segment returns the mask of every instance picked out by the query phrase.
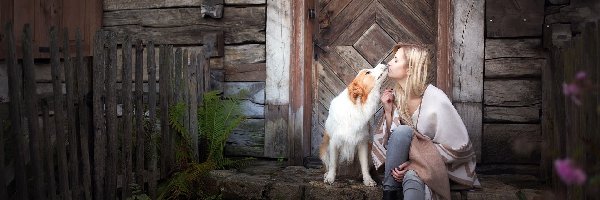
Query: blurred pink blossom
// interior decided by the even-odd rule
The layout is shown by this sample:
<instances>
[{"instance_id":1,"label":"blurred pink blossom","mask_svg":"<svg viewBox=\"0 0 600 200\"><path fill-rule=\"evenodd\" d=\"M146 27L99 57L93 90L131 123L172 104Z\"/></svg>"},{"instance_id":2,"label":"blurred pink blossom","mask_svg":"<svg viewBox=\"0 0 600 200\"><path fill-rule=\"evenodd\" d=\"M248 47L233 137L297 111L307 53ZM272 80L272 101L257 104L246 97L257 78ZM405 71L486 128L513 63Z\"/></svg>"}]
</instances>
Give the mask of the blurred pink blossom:
<instances>
[{"instance_id":1,"label":"blurred pink blossom","mask_svg":"<svg viewBox=\"0 0 600 200\"><path fill-rule=\"evenodd\" d=\"M568 83L563 83L563 94L571 99L571 101L577 105L581 105L582 104L581 99L581 97L585 91L591 88L592 86L591 80L588 79L588 75L585 71L580 71L576 73L574 82Z\"/></svg>"},{"instance_id":2,"label":"blurred pink blossom","mask_svg":"<svg viewBox=\"0 0 600 200\"><path fill-rule=\"evenodd\" d=\"M555 160L554 164L556 172L560 178L565 184L570 185L583 185L585 182L587 178L585 172L580 168L574 165L573 161L571 159L567 158L565 159L559 159Z\"/></svg>"}]
</instances>

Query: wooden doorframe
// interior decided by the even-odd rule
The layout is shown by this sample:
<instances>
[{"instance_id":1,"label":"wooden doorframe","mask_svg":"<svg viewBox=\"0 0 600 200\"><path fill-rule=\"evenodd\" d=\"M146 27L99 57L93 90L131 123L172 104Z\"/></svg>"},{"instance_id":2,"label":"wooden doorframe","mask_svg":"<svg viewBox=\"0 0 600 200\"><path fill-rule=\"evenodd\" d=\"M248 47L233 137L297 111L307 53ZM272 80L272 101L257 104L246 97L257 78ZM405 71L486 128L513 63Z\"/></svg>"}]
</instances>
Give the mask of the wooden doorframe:
<instances>
[{"instance_id":1,"label":"wooden doorframe","mask_svg":"<svg viewBox=\"0 0 600 200\"><path fill-rule=\"evenodd\" d=\"M318 23L316 14L317 10L315 0L307 0L303 1L293 1L291 8L292 28L290 69L290 103L288 127L288 160L290 165L300 165L304 164L304 158L310 156L311 147L312 113L313 100L312 96L314 92L312 82L316 75L313 69L313 39ZM437 40L437 65L436 85L447 94L452 100L452 78L453 74L452 65L452 35L451 24L453 20L452 9L452 0L437 0L436 4L438 29ZM310 9L314 9L314 19L309 19Z\"/></svg>"}]
</instances>

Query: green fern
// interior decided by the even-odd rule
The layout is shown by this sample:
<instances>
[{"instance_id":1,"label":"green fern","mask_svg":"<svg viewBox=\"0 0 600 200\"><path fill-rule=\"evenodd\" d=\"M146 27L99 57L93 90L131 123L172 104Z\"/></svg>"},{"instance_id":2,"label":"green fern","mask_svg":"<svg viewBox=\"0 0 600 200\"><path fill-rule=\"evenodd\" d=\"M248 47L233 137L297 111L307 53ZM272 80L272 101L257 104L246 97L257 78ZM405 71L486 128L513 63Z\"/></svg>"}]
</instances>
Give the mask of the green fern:
<instances>
[{"instance_id":1,"label":"green fern","mask_svg":"<svg viewBox=\"0 0 600 200\"><path fill-rule=\"evenodd\" d=\"M247 158L236 160L224 157L223 152L226 142L232 132L245 118L242 113L239 97L247 93L243 91L236 96L223 99L218 95L218 91L212 91L204 94L203 103L198 110L198 129L201 137L208 142L208 153L207 160L201 163L194 163L191 157L192 149L189 150L191 138L183 124L183 113L187 110L187 106L183 103L179 103L170 107L169 112L169 124L177 133L177 144L176 159L181 163L185 162L187 164L185 170L176 173L164 184L159 189L159 199L221 199L221 195L209 195L200 190L196 190L202 185L201 180L210 171L216 169L222 169L231 167L235 168L244 167L250 164L254 158Z\"/></svg>"}]
</instances>

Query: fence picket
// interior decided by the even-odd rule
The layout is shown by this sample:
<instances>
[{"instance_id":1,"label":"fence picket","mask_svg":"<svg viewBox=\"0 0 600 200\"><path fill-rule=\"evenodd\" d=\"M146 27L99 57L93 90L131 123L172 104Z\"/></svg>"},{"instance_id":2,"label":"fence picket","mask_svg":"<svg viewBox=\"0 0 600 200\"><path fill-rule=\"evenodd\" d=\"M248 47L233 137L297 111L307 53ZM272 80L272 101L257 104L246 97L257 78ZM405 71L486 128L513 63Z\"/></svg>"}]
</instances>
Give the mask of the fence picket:
<instances>
[{"instance_id":1,"label":"fence picket","mask_svg":"<svg viewBox=\"0 0 600 200\"><path fill-rule=\"evenodd\" d=\"M157 135L155 131L156 117L156 76L155 53L155 49L153 41L149 41L147 45L148 50L147 57L148 84L149 86L148 92L149 116L149 120L150 124L148 132L149 132L148 137L146 137L146 144L150 145L151 152L149 154L150 172L151 174L149 184L149 194L152 199L156 199L156 192L157 180L159 176L158 174L157 165L158 159L157 152L157 148L158 144L154 143L156 142Z\"/></svg>"},{"instance_id":2,"label":"fence picket","mask_svg":"<svg viewBox=\"0 0 600 200\"><path fill-rule=\"evenodd\" d=\"M65 141L68 139L65 135L65 118L64 107L65 101L63 94L61 77L64 73L64 69L60 63L58 40L56 27L52 27L50 30L50 43L51 65L52 80L53 84L54 104L54 115L56 126L56 144L58 152L58 175L60 195L61 199L71 199L71 194L69 191L69 180L66 146Z\"/></svg>"},{"instance_id":3,"label":"fence picket","mask_svg":"<svg viewBox=\"0 0 600 200\"><path fill-rule=\"evenodd\" d=\"M65 117L68 132L69 150L69 170L70 186L73 199L80 199L80 195L79 170L78 147L76 132L76 125L77 116L75 108L76 97L76 93L77 89L75 87L74 72L69 51L69 40L67 27L62 30L64 34L63 45L63 52L64 74L66 86L66 96L67 114Z\"/></svg>"},{"instance_id":4,"label":"fence picket","mask_svg":"<svg viewBox=\"0 0 600 200\"><path fill-rule=\"evenodd\" d=\"M44 199L43 183L44 177L43 168L42 166L43 162L40 150L41 137L41 133L39 129L38 108L37 104L38 104L37 98L35 69L32 50L32 35L31 28L27 23L24 27L22 40L23 56L23 63L24 91L24 97L25 110L29 132L30 142L31 163L34 170L34 174L33 176L34 180L33 195L35 199Z\"/></svg>"},{"instance_id":5,"label":"fence picket","mask_svg":"<svg viewBox=\"0 0 600 200\"><path fill-rule=\"evenodd\" d=\"M7 43L7 56L6 60L9 86L9 96L10 100L9 107L11 131L14 136L15 134L17 141L17 150L15 156L15 178L17 194L16 193L16 198L21 199L27 199L29 195L28 196L27 178L25 169L25 165L26 153L27 155L24 133L22 132L21 115L21 105L22 93L20 89L22 81L19 77L21 72L16 59L16 50L13 32L13 28L11 23L8 23L5 28L5 35Z\"/></svg>"},{"instance_id":6,"label":"fence picket","mask_svg":"<svg viewBox=\"0 0 600 200\"><path fill-rule=\"evenodd\" d=\"M144 48L141 40L137 40L136 45L136 57L135 76L136 82L135 91L136 99L135 97L136 107L136 123L137 129L136 133L137 137L136 169L135 171L138 185L143 186L145 181L143 179L144 175L144 170L145 150L144 139L147 136L143 126L143 116L144 112L143 101L143 93L144 95L143 86L143 50Z\"/></svg>"},{"instance_id":7,"label":"fence picket","mask_svg":"<svg viewBox=\"0 0 600 200\"><path fill-rule=\"evenodd\" d=\"M123 127L122 131L123 136L121 161L122 171L122 199L129 197L129 185L131 177L132 165L131 151L133 127L132 126L132 101L131 97L132 83L132 45L130 37L126 36L122 48L123 53L122 58L123 65L122 72L122 86L123 108L122 115ZM136 82L138 81L136 76Z\"/></svg>"},{"instance_id":8,"label":"fence picket","mask_svg":"<svg viewBox=\"0 0 600 200\"><path fill-rule=\"evenodd\" d=\"M117 51L116 36L115 32L108 32L106 37L107 41L107 50L108 54L107 57L106 74L106 121L108 144L106 180L107 190L106 194L108 199L116 199L117 185L117 150L117 125L118 127L117 118L116 86Z\"/></svg>"},{"instance_id":9,"label":"fence picket","mask_svg":"<svg viewBox=\"0 0 600 200\"><path fill-rule=\"evenodd\" d=\"M94 160L93 164L94 168L94 199L104 199L105 187L104 180L105 176L106 140L106 131L104 115L104 101L103 99L105 90L104 86L105 80L105 70L104 66L105 62L105 54L104 50L105 40L105 33L102 31L97 31L95 36L94 45L93 70L93 114L94 145Z\"/></svg>"},{"instance_id":10,"label":"fence picket","mask_svg":"<svg viewBox=\"0 0 600 200\"><path fill-rule=\"evenodd\" d=\"M56 192L56 183L54 165L54 156L55 150L52 145L51 138L52 138L51 134L52 130L51 131L50 127L51 122L49 116L49 104L47 99L42 99L41 103L43 127L43 146L45 161L45 171L48 176L47 178L48 194L49 199L53 200L58 199Z\"/></svg>"},{"instance_id":11,"label":"fence picket","mask_svg":"<svg viewBox=\"0 0 600 200\"><path fill-rule=\"evenodd\" d=\"M168 108L169 104L168 95L165 91L169 90L168 83L169 79L168 52L169 51L167 45L161 45L160 50L160 56L159 60L160 64L159 69L159 82L160 109L160 113L161 139L158 141L161 141L160 154L161 170L160 177L165 178L168 174L169 170L168 168L170 155L168 153L169 135L169 123Z\"/></svg>"},{"instance_id":12,"label":"fence picket","mask_svg":"<svg viewBox=\"0 0 600 200\"><path fill-rule=\"evenodd\" d=\"M84 63L82 53L83 51L81 43L81 33L80 29L76 29L76 58L74 64L74 73L77 74L78 106L77 108L79 129L79 141L81 152L80 160L82 167L81 175L82 177L84 199L88 200L92 200L91 189L92 191L90 164L89 144L88 144L90 132L89 126L90 114L87 98L90 91L89 86L89 74L88 65Z\"/></svg>"}]
</instances>

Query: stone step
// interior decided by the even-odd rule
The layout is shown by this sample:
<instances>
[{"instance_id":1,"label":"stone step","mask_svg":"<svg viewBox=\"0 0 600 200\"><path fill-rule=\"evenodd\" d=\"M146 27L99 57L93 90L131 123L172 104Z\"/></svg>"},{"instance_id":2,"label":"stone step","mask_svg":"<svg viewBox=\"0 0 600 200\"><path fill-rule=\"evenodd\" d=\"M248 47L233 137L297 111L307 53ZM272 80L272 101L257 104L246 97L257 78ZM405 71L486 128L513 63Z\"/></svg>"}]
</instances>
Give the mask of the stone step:
<instances>
[{"instance_id":1,"label":"stone step","mask_svg":"<svg viewBox=\"0 0 600 200\"><path fill-rule=\"evenodd\" d=\"M247 168L236 170L215 170L210 172L206 182L214 184L203 185L203 189L210 194L221 194L224 199L328 199L382 199L382 189L381 185L374 187L365 187L360 179L345 177L337 177L336 182L332 185L323 183L323 173L321 169L309 169L302 166L286 166L282 163L273 161L267 162L261 161ZM524 175L481 175L480 180L483 186L482 190L472 190L452 191L452 199L492 199L519 199L516 193L520 191L527 199L532 199L541 194L540 184L535 177ZM379 179L380 175L374 177Z\"/></svg>"}]
</instances>

